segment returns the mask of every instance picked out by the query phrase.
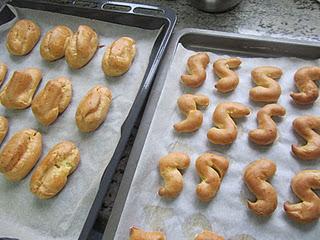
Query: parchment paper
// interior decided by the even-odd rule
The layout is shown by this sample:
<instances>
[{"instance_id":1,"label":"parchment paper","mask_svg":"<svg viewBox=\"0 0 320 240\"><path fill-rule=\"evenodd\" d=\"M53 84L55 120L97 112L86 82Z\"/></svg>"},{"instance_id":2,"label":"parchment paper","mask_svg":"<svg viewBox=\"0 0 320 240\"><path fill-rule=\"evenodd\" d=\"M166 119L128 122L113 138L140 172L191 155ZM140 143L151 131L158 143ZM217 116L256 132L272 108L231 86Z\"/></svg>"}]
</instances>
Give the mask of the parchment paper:
<instances>
[{"instance_id":1,"label":"parchment paper","mask_svg":"<svg viewBox=\"0 0 320 240\"><path fill-rule=\"evenodd\" d=\"M212 63L220 57L228 57L224 55L217 55L213 53L209 53L211 61L207 69L207 79L202 87L195 89L184 88L180 82L180 77L186 70L187 59L194 53L179 45L177 49L167 76L158 104L134 177L118 227L115 239L128 239L129 229L133 224L148 231L155 230L161 230L165 232L168 239L181 240L185 239L189 240L194 239L195 235L205 229L213 230L227 239L258 239L265 240L284 239L299 240L303 239L314 240L319 239L320 233L320 226L317 222L305 225L297 224L288 219L283 210L283 203L288 200L294 202L299 201L290 190L290 182L295 173L304 169L320 169L319 161L304 162L295 158L290 152L292 143L304 142L293 132L292 121L299 116L309 114L319 114L319 99L313 106L299 107L291 102L289 93L295 89L293 75L298 68L309 65L320 65L320 60L314 61L309 61L293 58L253 58L241 57L242 61L241 67L237 71L240 77L240 83L236 90L229 94L220 94L214 89L214 85L217 80L212 71ZM283 119L275 118L279 132L279 137L274 144L268 147L259 147L248 140L248 131L257 127L256 114L262 104L256 104L249 100L249 91L254 85L251 79L251 71L254 67L268 65L280 67L284 73L279 82L282 87L282 94L278 102L287 109L287 114ZM243 170L250 162L261 158L269 158L277 164L277 171L271 182L278 192L278 207L271 217L257 217L247 209L246 200L255 198L249 192L242 180ZM211 121L212 114L216 105L225 101L238 101L250 107L252 111L251 115L247 118L236 120L238 127L238 139L230 146L212 145L207 139L207 131L214 125ZM217 196L209 203L202 203L198 200L195 192L196 186L200 181L195 169L195 162L198 156L205 152L215 152L228 158L230 162L229 169L223 180ZM157 168L159 158L173 151L182 151L188 154L192 160L190 166L184 173L184 189L179 197L173 200L165 200L158 196L157 192L162 181ZM176 101L180 95L185 93L203 93L210 97L211 102L209 107L203 111L204 121L201 129L194 133L179 134L174 131L173 124L184 119L177 106Z\"/></svg>"},{"instance_id":2,"label":"parchment paper","mask_svg":"<svg viewBox=\"0 0 320 240\"><path fill-rule=\"evenodd\" d=\"M43 152L41 158L45 156L51 147L63 140L70 140L76 143L80 150L81 160L79 167L69 180L64 190L56 197L47 201L39 200L30 193L29 188L30 174L20 183L10 183L0 176L0 237L14 237L22 239L77 239L85 221L99 186L101 177L114 152L120 137L120 128L128 114L143 78L154 42L159 31L153 31L107 23L100 21L34 10L18 9L19 18L30 18L40 25L43 35L54 26L60 24L65 24L75 31L79 24L86 24L95 29L100 37L100 45L108 45L121 36L129 36L135 39L137 43L137 54L130 71L121 77L115 78L105 77L101 67L101 61L106 47L100 48L88 65L79 70L71 70L63 59L50 63L41 59L39 52L39 42L30 55L23 57L11 57L5 47L5 38L7 33L4 29L0 30L0 60L7 64L9 68L6 83L14 71L28 67L39 67L43 72L43 79L39 89L43 88L48 80L61 76L70 77L73 85L73 95L71 104L55 123L48 127L41 126L34 117L30 108L25 110L10 111L1 106L0 113L9 119L10 129L5 142L17 131L26 128L33 128L39 130L43 137ZM76 125L74 117L78 104L87 91L98 84L102 84L110 88L113 94L113 98L110 110L106 120L95 132L87 134L80 133Z\"/></svg>"}]
</instances>

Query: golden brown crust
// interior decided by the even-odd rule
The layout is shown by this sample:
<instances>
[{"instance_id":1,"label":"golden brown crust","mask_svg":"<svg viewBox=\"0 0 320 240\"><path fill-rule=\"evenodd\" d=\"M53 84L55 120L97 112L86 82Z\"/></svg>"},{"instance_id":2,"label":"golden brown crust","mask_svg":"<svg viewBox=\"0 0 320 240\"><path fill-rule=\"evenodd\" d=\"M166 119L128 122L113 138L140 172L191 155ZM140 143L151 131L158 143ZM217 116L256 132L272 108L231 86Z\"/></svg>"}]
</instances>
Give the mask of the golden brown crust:
<instances>
[{"instance_id":1,"label":"golden brown crust","mask_svg":"<svg viewBox=\"0 0 320 240\"><path fill-rule=\"evenodd\" d=\"M62 25L59 25L48 31L44 37L41 42L40 49L40 53L42 57L43 58L48 61L54 61L63 57L64 57L66 48L73 33L71 29L66 26Z\"/></svg>"},{"instance_id":2,"label":"golden brown crust","mask_svg":"<svg viewBox=\"0 0 320 240\"><path fill-rule=\"evenodd\" d=\"M24 109L30 106L34 94L42 78L42 74L40 70L36 68L28 68L21 71L14 71L13 75L9 81L4 87L0 94L0 100L2 105L9 109Z\"/></svg>"},{"instance_id":3,"label":"golden brown crust","mask_svg":"<svg viewBox=\"0 0 320 240\"><path fill-rule=\"evenodd\" d=\"M261 102L266 102L270 103L273 102L277 102L281 94L281 88L279 84L275 80L275 79L279 79L282 75L282 71L280 68L269 66L264 66L262 67L258 67L252 70L251 75L253 80L258 86L251 89L250 92L250 97L252 101Z\"/></svg>"},{"instance_id":4,"label":"golden brown crust","mask_svg":"<svg viewBox=\"0 0 320 240\"><path fill-rule=\"evenodd\" d=\"M250 114L250 109L242 104L235 102L226 102L218 104L214 111L212 119L216 126L210 129L207 134L207 137L209 141L215 144L230 144L236 139L237 135L237 127L235 123L232 118L240 118L246 116Z\"/></svg>"},{"instance_id":5,"label":"golden brown crust","mask_svg":"<svg viewBox=\"0 0 320 240\"><path fill-rule=\"evenodd\" d=\"M0 144L1 144L6 135L8 131L9 126L7 118L6 118L2 116L0 116Z\"/></svg>"},{"instance_id":6,"label":"golden brown crust","mask_svg":"<svg viewBox=\"0 0 320 240\"><path fill-rule=\"evenodd\" d=\"M220 236L213 232L211 231L205 230L201 233L196 235L195 240L223 240L225 239L221 236Z\"/></svg>"},{"instance_id":7,"label":"golden brown crust","mask_svg":"<svg viewBox=\"0 0 320 240\"><path fill-rule=\"evenodd\" d=\"M193 55L188 59L187 66L187 70L188 74L185 74L181 76L181 82L185 85L189 87L195 88L201 86L204 82L206 78L206 68L210 61L209 57L207 53L198 53L194 55Z\"/></svg>"},{"instance_id":8,"label":"golden brown crust","mask_svg":"<svg viewBox=\"0 0 320 240\"><path fill-rule=\"evenodd\" d=\"M65 55L66 60L69 66L74 69L78 69L84 66L91 60L95 53L98 47L99 41L98 35L93 29L88 26L84 25L79 25L77 32L73 34L66 48Z\"/></svg>"},{"instance_id":9,"label":"golden brown crust","mask_svg":"<svg viewBox=\"0 0 320 240\"><path fill-rule=\"evenodd\" d=\"M255 202L247 201L248 205L248 208L252 210L255 214L264 216L269 215L273 213L277 206L277 193L271 184L265 181L274 175L276 171L276 166L274 162L266 159L256 160L256 161L252 162L246 167L244 175L244 180L247 186L251 192L255 195L257 199Z\"/></svg>"},{"instance_id":10,"label":"golden brown crust","mask_svg":"<svg viewBox=\"0 0 320 240\"><path fill-rule=\"evenodd\" d=\"M40 37L41 31L40 33L40 28L37 24L30 20L26 19L22 19L22 20L17 21L13 27L10 30L7 36L7 41L6 45L8 50L12 55L16 55L20 56L28 54L34 47L38 41Z\"/></svg>"},{"instance_id":11,"label":"golden brown crust","mask_svg":"<svg viewBox=\"0 0 320 240\"><path fill-rule=\"evenodd\" d=\"M32 129L26 129L16 133L7 143L3 148L0 153L0 172L4 174L7 179L13 181L19 181L25 177L30 171L33 167L39 158L41 154L42 148L42 137L40 133Z\"/></svg>"},{"instance_id":12,"label":"golden brown crust","mask_svg":"<svg viewBox=\"0 0 320 240\"><path fill-rule=\"evenodd\" d=\"M202 201L207 202L214 198L218 191L220 187L221 182L227 170L229 165L229 161L225 158L221 156L215 154L209 153L204 153L197 158L196 163L196 169L198 174L201 179L201 183L197 185L196 191L198 198Z\"/></svg>"},{"instance_id":13,"label":"golden brown crust","mask_svg":"<svg viewBox=\"0 0 320 240\"><path fill-rule=\"evenodd\" d=\"M235 90L239 83L239 76L233 71L229 69L235 69L239 67L242 61L238 58L229 58L227 59L219 59L215 62L213 66L215 74L220 78L220 79L215 86L215 87L219 92L226 93Z\"/></svg>"},{"instance_id":14,"label":"golden brown crust","mask_svg":"<svg viewBox=\"0 0 320 240\"><path fill-rule=\"evenodd\" d=\"M58 77L58 78L48 81L46 85L35 97L32 102L32 111L38 121L44 125L47 126L53 123L58 117L58 115L62 113L67 107L71 101L72 95L72 84L70 80L64 77Z\"/></svg>"},{"instance_id":15,"label":"golden brown crust","mask_svg":"<svg viewBox=\"0 0 320 240\"><path fill-rule=\"evenodd\" d=\"M2 84L6 76L8 68L6 64L0 62L0 85Z\"/></svg>"},{"instance_id":16,"label":"golden brown crust","mask_svg":"<svg viewBox=\"0 0 320 240\"><path fill-rule=\"evenodd\" d=\"M202 112L197 109L197 107L207 107L209 104L209 99L207 96L200 94L193 95L191 94L185 94L181 96L180 96L177 102L180 110L185 116L186 114L186 119L182 121L175 124L174 125L175 130L178 132L192 132L197 130L201 127L203 119L203 115Z\"/></svg>"},{"instance_id":17,"label":"golden brown crust","mask_svg":"<svg viewBox=\"0 0 320 240\"><path fill-rule=\"evenodd\" d=\"M164 181L164 186L159 189L158 194L163 197L174 198L178 196L181 192L183 188L183 177L180 171L188 168L190 163L190 159L188 155L184 153L178 152L173 152L163 157L159 161L159 168L160 174Z\"/></svg>"},{"instance_id":18,"label":"golden brown crust","mask_svg":"<svg viewBox=\"0 0 320 240\"><path fill-rule=\"evenodd\" d=\"M68 179L68 176L74 172L78 165L80 161L80 154L78 149L75 144L69 141L64 141L57 144L52 148L41 162L34 172L31 179L30 184L30 191L34 194L41 199L46 199L51 198L61 191L66 184Z\"/></svg>"},{"instance_id":19,"label":"golden brown crust","mask_svg":"<svg viewBox=\"0 0 320 240\"><path fill-rule=\"evenodd\" d=\"M303 105L310 104L312 104L317 99L319 95L319 91L317 86L314 81L319 80L320 80L320 67L314 67L305 67L301 68L295 73L294 78L295 84L299 91L298 93L294 93L294 92L290 94L295 103Z\"/></svg>"},{"instance_id":20,"label":"golden brown crust","mask_svg":"<svg viewBox=\"0 0 320 240\"><path fill-rule=\"evenodd\" d=\"M320 170L305 170L300 172L294 176L291 182L291 186L292 190L300 200L303 200L299 203L293 204L289 202L284 202L284 209L288 216L292 219L298 222L303 223L307 223L316 220L320 219L320 197L313 190L320 190Z\"/></svg>"},{"instance_id":21,"label":"golden brown crust","mask_svg":"<svg viewBox=\"0 0 320 240\"><path fill-rule=\"evenodd\" d=\"M132 64L133 61L136 53L136 47L135 42L132 38L126 37L122 37L115 41L107 48L102 60L102 68L104 72L107 76L118 76L122 75L127 72Z\"/></svg>"},{"instance_id":22,"label":"golden brown crust","mask_svg":"<svg viewBox=\"0 0 320 240\"><path fill-rule=\"evenodd\" d=\"M166 237L164 233L160 232L146 232L141 229L140 229L136 227L131 227L130 230L130 236L129 240L166 240Z\"/></svg>"}]
</instances>

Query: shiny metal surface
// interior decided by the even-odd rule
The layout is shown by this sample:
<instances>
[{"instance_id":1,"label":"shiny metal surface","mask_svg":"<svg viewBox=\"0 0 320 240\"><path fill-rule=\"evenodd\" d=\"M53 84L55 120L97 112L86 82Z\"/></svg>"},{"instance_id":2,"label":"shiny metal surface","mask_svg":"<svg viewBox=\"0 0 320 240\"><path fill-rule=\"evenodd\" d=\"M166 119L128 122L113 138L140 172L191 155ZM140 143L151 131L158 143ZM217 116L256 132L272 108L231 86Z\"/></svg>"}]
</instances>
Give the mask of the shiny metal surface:
<instances>
[{"instance_id":1,"label":"shiny metal surface","mask_svg":"<svg viewBox=\"0 0 320 240\"><path fill-rule=\"evenodd\" d=\"M223 12L228 10L232 8L242 1L240 0L191 0L192 5L197 8L204 11L209 12Z\"/></svg>"}]
</instances>

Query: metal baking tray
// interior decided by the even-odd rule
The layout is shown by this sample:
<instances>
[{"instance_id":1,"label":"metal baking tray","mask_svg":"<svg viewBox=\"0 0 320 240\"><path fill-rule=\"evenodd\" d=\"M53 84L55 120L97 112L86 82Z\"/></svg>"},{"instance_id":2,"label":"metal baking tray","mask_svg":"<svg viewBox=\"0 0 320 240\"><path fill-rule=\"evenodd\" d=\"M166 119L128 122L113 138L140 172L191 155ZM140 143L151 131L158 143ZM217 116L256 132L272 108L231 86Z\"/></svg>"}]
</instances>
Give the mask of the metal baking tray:
<instances>
[{"instance_id":1,"label":"metal baking tray","mask_svg":"<svg viewBox=\"0 0 320 240\"><path fill-rule=\"evenodd\" d=\"M166 78L166 74L170 66L177 47L181 43L186 49L197 51L213 51L217 53L227 53L230 55L242 56L269 57L296 57L304 59L316 59L320 58L320 43L316 42L311 42L255 36L196 29L188 28L175 33L168 48L168 52L164 58L159 70L146 107L127 165L115 202L111 215L104 233L103 240L113 240L118 226L118 225L126 200L136 168L138 164L141 152L150 127L163 86Z\"/></svg>"},{"instance_id":2,"label":"metal baking tray","mask_svg":"<svg viewBox=\"0 0 320 240\"><path fill-rule=\"evenodd\" d=\"M93 226L99 210L112 179L113 175L125 149L134 126L137 122L141 113L143 110L148 97L160 62L164 54L176 22L176 13L171 9L164 6L149 5L119 2L110 1L62 0L47 1L35 0L12 0L10 1L4 1L14 6L19 7L60 13L94 19L117 24L152 30L159 29L159 34L152 49L147 68L140 87L134 102L126 119L121 128L121 137L118 143L112 158L106 168L102 177L98 191L87 218L80 235L79 239L87 239L90 232ZM11 11L2 11L0 15L0 19L7 19L7 14Z\"/></svg>"}]
</instances>

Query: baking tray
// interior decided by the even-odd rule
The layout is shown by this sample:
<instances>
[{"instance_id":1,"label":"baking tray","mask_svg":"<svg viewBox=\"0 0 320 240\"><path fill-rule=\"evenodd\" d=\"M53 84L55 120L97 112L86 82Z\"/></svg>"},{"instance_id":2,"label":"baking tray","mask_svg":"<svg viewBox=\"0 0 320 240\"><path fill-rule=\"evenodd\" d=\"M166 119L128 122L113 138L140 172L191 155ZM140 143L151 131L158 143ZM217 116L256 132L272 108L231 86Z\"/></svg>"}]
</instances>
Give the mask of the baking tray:
<instances>
[{"instance_id":1,"label":"baking tray","mask_svg":"<svg viewBox=\"0 0 320 240\"><path fill-rule=\"evenodd\" d=\"M133 128L137 121L140 114L143 110L159 65L164 53L176 22L176 15L174 11L169 8L160 6L107 1L77 1L57 0L53 1L23 0L12 0L7 2L13 6L60 13L104 21L117 24L152 30L159 30L159 34L155 42L151 52L148 65L137 95L128 115L121 128L121 137L118 143L112 158L106 168L102 177L98 191L87 218L80 235L79 239L87 239L92 228L99 210L101 206L105 195L110 184L117 165L121 158L126 146ZM5 11L0 13L0 18L4 19L8 17Z\"/></svg>"},{"instance_id":2,"label":"baking tray","mask_svg":"<svg viewBox=\"0 0 320 240\"><path fill-rule=\"evenodd\" d=\"M273 38L238 34L196 29L192 28L186 28L174 34L158 73L147 104L140 125L127 165L115 202L112 212L105 230L103 240L113 240L115 235L131 184L149 129L151 123L155 112L158 101L160 97L167 73L176 50L178 44L182 44L187 49L197 51L213 51L216 53L225 53L231 55L241 56L270 57L295 57L305 59L316 59L320 58L320 42L310 42L294 40Z\"/></svg>"}]
</instances>

